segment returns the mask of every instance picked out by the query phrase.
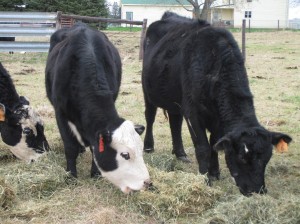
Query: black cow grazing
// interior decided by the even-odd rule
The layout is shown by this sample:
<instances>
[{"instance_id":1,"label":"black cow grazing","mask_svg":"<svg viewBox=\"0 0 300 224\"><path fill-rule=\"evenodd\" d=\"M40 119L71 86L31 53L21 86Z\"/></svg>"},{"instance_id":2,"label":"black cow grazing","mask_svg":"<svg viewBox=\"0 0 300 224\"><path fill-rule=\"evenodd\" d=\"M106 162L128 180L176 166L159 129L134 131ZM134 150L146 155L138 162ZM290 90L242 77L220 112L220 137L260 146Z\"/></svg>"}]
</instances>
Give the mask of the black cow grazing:
<instances>
[{"instance_id":1,"label":"black cow grazing","mask_svg":"<svg viewBox=\"0 0 300 224\"><path fill-rule=\"evenodd\" d=\"M114 104L118 94L121 80L121 61L117 50L103 33L96 31L83 24L79 23L68 29L59 30L51 36L49 53L46 68L46 88L48 97L54 107L58 126L64 145L68 171L77 178L76 161L79 153L83 151L85 147L90 146L93 156L91 176L101 174L127 194L133 190L140 190L150 185L149 174L143 159L143 142L139 135L144 131L144 126L134 126L132 122L119 117Z\"/></svg>"},{"instance_id":2,"label":"black cow grazing","mask_svg":"<svg viewBox=\"0 0 300 224\"><path fill-rule=\"evenodd\" d=\"M44 135L44 125L37 112L34 111L32 107L29 106L29 101L24 97L18 95L12 80L10 76L1 63L0 64L0 132L3 142L9 146L12 153L17 157L27 162L31 162L37 159L47 151L49 150L48 143Z\"/></svg>"},{"instance_id":3,"label":"black cow grazing","mask_svg":"<svg viewBox=\"0 0 300 224\"><path fill-rule=\"evenodd\" d=\"M265 168L272 155L272 147L282 140L288 143L292 140L288 135L269 131L262 127L257 120L253 103L253 97L250 91L243 58L236 42L231 34L227 30L203 25L202 21L194 20L182 25L179 21L177 26L168 30L154 45L150 37L158 31L152 27L158 27L161 22L165 27L165 23L163 19L150 25L146 35L146 40L143 65L142 81L145 101L147 125L144 148L153 150L154 145L152 129L157 107L161 107L168 112L175 155L177 151L183 152L181 134L182 114L187 122L194 145L200 173L203 174L207 173L210 178L219 178L219 164L217 151L223 149L225 153L226 163L242 194L249 195L254 192L266 193L264 178ZM207 129L210 133L209 141L206 134Z\"/></svg>"}]
</instances>

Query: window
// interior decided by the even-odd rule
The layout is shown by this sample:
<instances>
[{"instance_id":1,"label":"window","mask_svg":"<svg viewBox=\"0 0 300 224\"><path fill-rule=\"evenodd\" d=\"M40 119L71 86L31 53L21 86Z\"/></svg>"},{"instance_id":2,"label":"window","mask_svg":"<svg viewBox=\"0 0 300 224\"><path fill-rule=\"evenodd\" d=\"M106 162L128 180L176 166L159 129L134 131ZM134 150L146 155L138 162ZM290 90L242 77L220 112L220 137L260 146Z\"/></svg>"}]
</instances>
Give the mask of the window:
<instances>
[{"instance_id":1,"label":"window","mask_svg":"<svg viewBox=\"0 0 300 224\"><path fill-rule=\"evenodd\" d=\"M133 20L133 12L126 12L126 20Z\"/></svg>"},{"instance_id":2,"label":"window","mask_svg":"<svg viewBox=\"0 0 300 224\"><path fill-rule=\"evenodd\" d=\"M252 15L251 11L245 11L245 18L251 18L252 16Z\"/></svg>"},{"instance_id":3,"label":"window","mask_svg":"<svg viewBox=\"0 0 300 224\"><path fill-rule=\"evenodd\" d=\"M247 0L247 2L252 2L252 0Z\"/></svg>"}]
</instances>

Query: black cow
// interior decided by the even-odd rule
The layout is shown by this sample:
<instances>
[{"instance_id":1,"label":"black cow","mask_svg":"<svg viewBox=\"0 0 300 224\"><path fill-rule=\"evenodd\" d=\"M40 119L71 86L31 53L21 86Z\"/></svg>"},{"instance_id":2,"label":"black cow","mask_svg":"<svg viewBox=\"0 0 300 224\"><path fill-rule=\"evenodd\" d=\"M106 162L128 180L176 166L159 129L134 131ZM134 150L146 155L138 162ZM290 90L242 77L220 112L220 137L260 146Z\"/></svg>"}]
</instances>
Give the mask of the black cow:
<instances>
[{"instance_id":1,"label":"black cow","mask_svg":"<svg viewBox=\"0 0 300 224\"><path fill-rule=\"evenodd\" d=\"M103 33L93 30L83 23L79 23L70 28L57 31L51 36L50 47L46 68L46 88L48 97L54 107L58 126L64 145L68 171L77 178L76 161L79 153L83 151L85 147L90 146L93 156L91 176L101 174L121 189L125 194L133 190L139 190L150 185L149 174L143 159L143 144L139 135L144 131L144 126L134 126L132 122L119 117L114 104L118 94L121 80L121 61L117 50Z\"/></svg>"},{"instance_id":2,"label":"black cow","mask_svg":"<svg viewBox=\"0 0 300 224\"><path fill-rule=\"evenodd\" d=\"M12 80L8 73L0 62L0 131L3 142L9 146L12 153L17 157L28 162L34 161L49 150L48 143L44 135L44 125L37 112L34 111L32 107L29 106L29 101L24 97L18 95Z\"/></svg>"},{"instance_id":3,"label":"black cow","mask_svg":"<svg viewBox=\"0 0 300 224\"><path fill-rule=\"evenodd\" d=\"M146 108L145 112L147 124L145 140L145 149L154 147L152 128L155 117L156 108L160 107L167 111L169 116L173 143L175 152L182 150L181 133L182 114L186 120L194 145L200 173L203 174L207 173L211 179L219 178L218 150L224 149L226 162L231 174L234 178L242 194L249 195L253 192L265 193L264 173L266 165L271 158L273 145L277 144L282 138L287 144L292 140L288 135L269 131L260 125L256 117L253 102L253 97L250 91L243 58L236 42L228 30L204 26L202 21L194 20L182 25L178 22L177 26L168 30L155 44L146 44L152 43L151 36L157 31L150 25L146 35L146 40L143 65L142 81ZM161 22L165 27L165 21L161 20L152 24L157 28ZM210 137L208 141L206 130L210 131Z\"/></svg>"},{"instance_id":4,"label":"black cow","mask_svg":"<svg viewBox=\"0 0 300 224\"><path fill-rule=\"evenodd\" d=\"M167 11L165 12L160 20L153 23L149 26L144 43L144 53L148 55L149 49L154 48L158 41L171 30L177 29L177 27L188 25L195 24L200 27L205 27L211 25L207 21L201 20L195 20L188 18L180 16L175 13ZM176 111L166 110L169 118L169 122L171 129L173 148L172 153L175 154L178 159L184 162L190 162L184 150L181 134L181 128L183 119L182 115L177 107L175 110ZM146 106L146 114L147 124L147 129L144 144L144 152L154 152L154 142L152 129L154 121L157 108L155 103L149 104L148 100L152 99L146 96L146 92L149 90L144 89L144 93ZM167 108L161 107L165 109Z\"/></svg>"}]
</instances>

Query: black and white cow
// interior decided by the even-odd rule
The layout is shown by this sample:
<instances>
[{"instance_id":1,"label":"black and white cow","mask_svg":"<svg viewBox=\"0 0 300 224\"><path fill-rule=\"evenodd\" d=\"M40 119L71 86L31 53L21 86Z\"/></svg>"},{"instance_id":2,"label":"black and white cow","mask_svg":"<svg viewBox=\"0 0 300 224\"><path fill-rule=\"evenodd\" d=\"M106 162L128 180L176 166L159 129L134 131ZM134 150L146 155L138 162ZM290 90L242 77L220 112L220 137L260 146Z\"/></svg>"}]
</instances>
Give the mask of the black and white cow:
<instances>
[{"instance_id":1,"label":"black and white cow","mask_svg":"<svg viewBox=\"0 0 300 224\"><path fill-rule=\"evenodd\" d=\"M143 159L143 142L139 135L144 131L144 126L135 126L132 122L119 117L114 104L118 94L121 80L121 61L117 50L103 33L93 30L81 22L68 29L60 30L51 36L49 53L46 68L46 85L47 95L54 107L58 126L64 145L68 171L77 178L76 161L79 153L83 151L85 147L90 146L93 156L91 176L101 174L118 187L125 193L146 188L151 185L148 171Z\"/></svg>"},{"instance_id":2,"label":"black and white cow","mask_svg":"<svg viewBox=\"0 0 300 224\"><path fill-rule=\"evenodd\" d=\"M49 150L49 146L44 134L44 126L42 121L37 112L34 111L32 107L29 106L29 101L24 97L18 95L12 80L8 73L0 62L0 131L3 142L11 147L9 148L13 154L20 159L30 162L35 160Z\"/></svg>"},{"instance_id":3,"label":"black and white cow","mask_svg":"<svg viewBox=\"0 0 300 224\"><path fill-rule=\"evenodd\" d=\"M292 140L288 135L269 131L260 125L256 117L253 102L253 97L250 91L244 61L238 46L232 35L227 30L204 25L202 21L194 20L182 25L179 21L175 27L171 28L154 44L151 39L152 34L157 36L157 28L161 22L164 27L167 22L163 19L150 25L146 35L142 77L142 81L146 108L145 113L147 123L146 134L144 143L145 151L152 151L154 147L152 128L157 107L161 107L168 112L173 142L175 153L179 151L183 152L181 134L182 114L187 122L194 145L200 173L203 174L208 173L209 177L218 179L220 174L219 169L218 155L217 151L223 149L225 153L226 163L240 190L245 195L249 195L253 192L266 193L264 178L265 168L272 155L272 149L281 139L288 143ZM211 133L208 141L206 130ZM176 21L180 20L176 15Z\"/></svg>"}]
</instances>

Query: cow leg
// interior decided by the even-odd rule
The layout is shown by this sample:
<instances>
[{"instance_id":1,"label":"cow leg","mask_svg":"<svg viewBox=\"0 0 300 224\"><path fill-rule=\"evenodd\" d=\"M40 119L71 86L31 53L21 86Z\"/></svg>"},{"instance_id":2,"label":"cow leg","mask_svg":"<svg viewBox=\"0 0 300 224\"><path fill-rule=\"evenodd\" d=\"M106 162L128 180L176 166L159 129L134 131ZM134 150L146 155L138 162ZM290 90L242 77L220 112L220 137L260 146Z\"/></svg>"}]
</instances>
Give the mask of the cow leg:
<instances>
[{"instance_id":1,"label":"cow leg","mask_svg":"<svg viewBox=\"0 0 300 224\"><path fill-rule=\"evenodd\" d=\"M101 173L99 169L97 167L94 161L94 156L93 151L91 146L90 148L92 155L92 160L91 173L91 177L94 178L101 177Z\"/></svg>"},{"instance_id":2,"label":"cow leg","mask_svg":"<svg viewBox=\"0 0 300 224\"><path fill-rule=\"evenodd\" d=\"M67 165L66 171L71 173L72 176L77 178L76 160L80 152L84 151L83 146L79 144L79 143L76 138L73 134L67 122L67 119L64 118L63 115L56 113L57 122L60 133L63 141Z\"/></svg>"},{"instance_id":3,"label":"cow leg","mask_svg":"<svg viewBox=\"0 0 300 224\"><path fill-rule=\"evenodd\" d=\"M208 173L211 180L215 179L219 180L220 176L219 163L218 157L218 153L217 151L212 149L212 147L217 141L218 140L216 136L212 133L210 136L210 137L211 155L209 167L209 171Z\"/></svg>"},{"instance_id":4,"label":"cow leg","mask_svg":"<svg viewBox=\"0 0 300 224\"><path fill-rule=\"evenodd\" d=\"M145 96L145 111L146 125L146 129L144 143L144 151L149 153L154 151L154 146L153 129L153 122L154 124L157 108L147 100Z\"/></svg>"},{"instance_id":5,"label":"cow leg","mask_svg":"<svg viewBox=\"0 0 300 224\"><path fill-rule=\"evenodd\" d=\"M191 117L187 119L188 126L192 139L195 149L196 158L198 162L199 166L199 173L204 174L208 173L208 169L211 155L210 145L209 145L206 133L206 129L202 127L205 125L201 125L197 117L198 116L191 116Z\"/></svg>"},{"instance_id":6,"label":"cow leg","mask_svg":"<svg viewBox=\"0 0 300 224\"><path fill-rule=\"evenodd\" d=\"M184 162L188 163L192 162L188 159L187 155L184 150L181 133L182 129L183 116L180 114L176 114L168 113L169 118L169 122L171 131L173 148L172 153L173 154L175 154L177 158L178 159Z\"/></svg>"}]
</instances>

